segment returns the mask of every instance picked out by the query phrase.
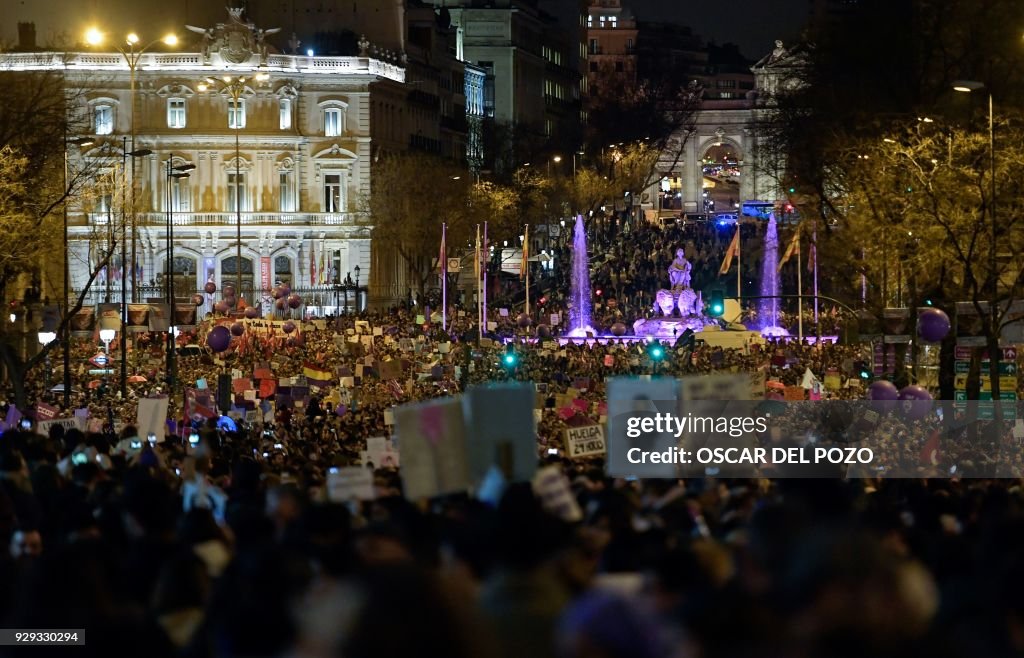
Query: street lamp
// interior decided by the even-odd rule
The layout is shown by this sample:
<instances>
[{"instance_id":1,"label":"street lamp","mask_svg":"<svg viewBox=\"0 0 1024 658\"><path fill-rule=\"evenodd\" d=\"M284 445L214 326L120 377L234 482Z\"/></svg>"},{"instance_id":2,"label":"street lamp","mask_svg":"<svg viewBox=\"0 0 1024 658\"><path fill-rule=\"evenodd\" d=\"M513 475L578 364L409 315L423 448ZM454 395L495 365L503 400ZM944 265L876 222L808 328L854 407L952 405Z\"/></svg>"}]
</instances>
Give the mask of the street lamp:
<instances>
[{"instance_id":1,"label":"street lamp","mask_svg":"<svg viewBox=\"0 0 1024 658\"><path fill-rule=\"evenodd\" d=\"M175 320L174 258L173 210L174 200L173 185L176 180L187 179L196 166L190 163L177 166L173 166L173 154L168 154L166 186L167 214L166 250L165 265L167 281L167 298L169 306L169 325L167 335L167 368L168 386L173 392L175 381L175 333L170 326Z\"/></svg>"},{"instance_id":2,"label":"street lamp","mask_svg":"<svg viewBox=\"0 0 1024 658\"><path fill-rule=\"evenodd\" d=\"M237 293L241 298L242 292L242 244L241 233L242 219L241 214L240 157L239 134L245 123L245 112L240 103L246 89L247 78L243 76L234 77L227 74L221 78L221 83L212 78L207 78L197 86L200 92L205 92L212 89L219 93L227 93L231 99L231 103L229 115L229 127L235 131L235 163L234 200L236 215L236 259ZM266 72L260 71L253 78L258 82L266 82L270 77Z\"/></svg>"},{"instance_id":3,"label":"street lamp","mask_svg":"<svg viewBox=\"0 0 1024 658\"><path fill-rule=\"evenodd\" d=\"M130 120L130 132L132 148L136 148L136 126L134 106L135 92L135 74L142 56L151 48L159 43L169 46L175 46L178 42L177 36L171 33L150 42L141 48L137 47L141 40L136 33L132 32L125 36L125 47L114 42L110 45L123 57L129 69L130 77L129 104L131 109ZM138 287L135 281L137 257L137 244L138 238L137 223L135 213L135 161L133 157L132 164L131 189L132 227L131 274L133 283L132 288L132 302L139 302ZM86 41L89 45L97 46L105 42L105 35L96 27L88 29L85 35ZM124 278L121 286L125 285Z\"/></svg>"},{"instance_id":4,"label":"street lamp","mask_svg":"<svg viewBox=\"0 0 1024 658\"><path fill-rule=\"evenodd\" d=\"M991 295L990 305L994 332L996 330L995 323L997 317L996 300L998 289L998 279L996 269L996 233L997 229L996 200L996 173L994 125L993 98L990 88L988 94L988 122L989 144L990 190L991 200L989 206L991 236L990 257ZM969 93L985 89L986 85L978 81L958 80L953 83L953 89L958 92Z\"/></svg>"},{"instance_id":5,"label":"street lamp","mask_svg":"<svg viewBox=\"0 0 1024 658\"><path fill-rule=\"evenodd\" d=\"M129 275L127 253L127 239L126 186L122 185L121 257L121 266L122 270L121 285L121 314L122 342L120 358L121 364L120 391L122 400L127 400L127 361L128 343L125 328L127 324L127 283ZM126 161L131 156L134 170L134 159L152 155L152 150L144 148L131 151L127 150L128 137L124 137L122 152L122 177L127 170ZM134 278L135 274L134 269L130 275ZM134 259L132 264L134 268Z\"/></svg>"},{"instance_id":6,"label":"street lamp","mask_svg":"<svg viewBox=\"0 0 1024 658\"><path fill-rule=\"evenodd\" d=\"M69 300L70 294L69 235L68 222L68 199L71 193L70 186L68 148L70 144L82 148L93 144L93 138L83 137L68 140L66 125L64 131L64 178L63 223L64 252L63 257L63 302L65 316L71 308ZM65 317L62 336L63 360L64 369L63 378L64 389L63 394L65 409L70 406L71 377L70 372L70 319Z\"/></svg>"},{"instance_id":7,"label":"street lamp","mask_svg":"<svg viewBox=\"0 0 1024 658\"><path fill-rule=\"evenodd\" d=\"M356 311L357 315L361 310L360 295L359 279L360 275L360 269L359 265L355 265L354 270L356 275L355 284L355 299Z\"/></svg>"},{"instance_id":8,"label":"street lamp","mask_svg":"<svg viewBox=\"0 0 1024 658\"><path fill-rule=\"evenodd\" d=\"M109 355L109 345L114 339L116 335L116 331L113 329L103 329L99 331L99 336L100 340L104 343L105 353Z\"/></svg>"}]
</instances>

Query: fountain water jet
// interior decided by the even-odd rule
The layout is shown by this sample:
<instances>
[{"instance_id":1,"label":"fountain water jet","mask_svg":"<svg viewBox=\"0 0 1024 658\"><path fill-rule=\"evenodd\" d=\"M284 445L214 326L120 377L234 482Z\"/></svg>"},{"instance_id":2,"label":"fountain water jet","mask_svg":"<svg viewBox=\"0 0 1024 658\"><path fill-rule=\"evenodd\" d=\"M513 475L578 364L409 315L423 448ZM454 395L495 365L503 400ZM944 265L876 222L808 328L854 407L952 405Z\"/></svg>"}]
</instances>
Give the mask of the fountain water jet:
<instances>
[{"instance_id":1,"label":"fountain water jet","mask_svg":"<svg viewBox=\"0 0 1024 658\"><path fill-rule=\"evenodd\" d=\"M778 276L778 236L775 215L771 214L767 225L764 243L763 263L760 294L764 299L760 300L758 312L761 332L765 337L772 337L789 336L789 332L778 325L778 307L780 290Z\"/></svg>"},{"instance_id":2,"label":"fountain water jet","mask_svg":"<svg viewBox=\"0 0 1024 658\"><path fill-rule=\"evenodd\" d=\"M574 232L571 279L571 300L569 324L570 330L567 336L574 337L586 337L588 332L595 333L591 325L591 296L590 277L585 228L582 215L577 215Z\"/></svg>"}]
</instances>

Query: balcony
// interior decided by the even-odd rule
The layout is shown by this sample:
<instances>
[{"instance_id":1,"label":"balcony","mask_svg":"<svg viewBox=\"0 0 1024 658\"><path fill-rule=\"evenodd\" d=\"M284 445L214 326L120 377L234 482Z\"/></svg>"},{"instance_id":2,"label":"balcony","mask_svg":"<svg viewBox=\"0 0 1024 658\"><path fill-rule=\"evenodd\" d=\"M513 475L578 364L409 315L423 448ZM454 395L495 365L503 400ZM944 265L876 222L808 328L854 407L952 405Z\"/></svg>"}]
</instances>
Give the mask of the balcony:
<instances>
[{"instance_id":1,"label":"balcony","mask_svg":"<svg viewBox=\"0 0 1024 658\"><path fill-rule=\"evenodd\" d=\"M345 213L273 212L241 212L242 225L253 226L358 226L367 225L364 214L352 212ZM238 215L234 212L176 212L172 215L174 226L235 226ZM139 226L165 226L167 221L167 212L139 213L138 218ZM107 225L107 213L89 213L88 218L91 225Z\"/></svg>"}]
</instances>

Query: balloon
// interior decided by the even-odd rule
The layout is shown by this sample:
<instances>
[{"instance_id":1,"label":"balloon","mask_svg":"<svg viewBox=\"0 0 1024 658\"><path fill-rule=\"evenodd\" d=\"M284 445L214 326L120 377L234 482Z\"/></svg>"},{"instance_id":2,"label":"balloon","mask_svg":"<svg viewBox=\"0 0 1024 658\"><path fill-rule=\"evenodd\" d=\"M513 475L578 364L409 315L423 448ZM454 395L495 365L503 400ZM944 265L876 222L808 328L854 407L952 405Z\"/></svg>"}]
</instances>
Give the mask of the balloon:
<instances>
[{"instance_id":1,"label":"balloon","mask_svg":"<svg viewBox=\"0 0 1024 658\"><path fill-rule=\"evenodd\" d=\"M302 304L302 298L297 294L290 294L287 298L287 303L290 308L295 309L299 308Z\"/></svg>"},{"instance_id":2,"label":"balloon","mask_svg":"<svg viewBox=\"0 0 1024 658\"><path fill-rule=\"evenodd\" d=\"M253 306L249 306L244 309L244 314L246 318L253 319L260 317L260 308Z\"/></svg>"},{"instance_id":3,"label":"balloon","mask_svg":"<svg viewBox=\"0 0 1024 658\"><path fill-rule=\"evenodd\" d=\"M223 295L226 299L226 297L233 297L237 294L234 286L229 284L223 288Z\"/></svg>"},{"instance_id":4,"label":"balloon","mask_svg":"<svg viewBox=\"0 0 1024 658\"><path fill-rule=\"evenodd\" d=\"M225 297L222 301L230 308L234 308L237 303L237 299L234 297Z\"/></svg>"},{"instance_id":5,"label":"balloon","mask_svg":"<svg viewBox=\"0 0 1024 658\"><path fill-rule=\"evenodd\" d=\"M537 326L537 336L541 338L551 338L551 331L550 327L546 324L542 324Z\"/></svg>"},{"instance_id":6,"label":"balloon","mask_svg":"<svg viewBox=\"0 0 1024 658\"><path fill-rule=\"evenodd\" d=\"M239 322L234 322L230 328L230 333L234 336L239 337L243 335L245 331L245 326Z\"/></svg>"},{"instance_id":7,"label":"balloon","mask_svg":"<svg viewBox=\"0 0 1024 658\"><path fill-rule=\"evenodd\" d=\"M197 293L192 296L192 301L195 306L202 306L204 302L204 299L202 295Z\"/></svg>"},{"instance_id":8,"label":"balloon","mask_svg":"<svg viewBox=\"0 0 1024 658\"><path fill-rule=\"evenodd\" d=\"M277 310L282 311L286 308L286 302L284 298L280 298L275 301L274 305Z\"/></svg>"},{"instance_id":9,"label":"balloon","mask_svg":"<svg viewBox=\"0 0 1024 658\"><path fill-rule=\"evenodd\" d=\"M287 339L286 344L289 347L296 347L300 345L299 341L296 337L292 336Z\"/></svg>"},{"instance_id":10,"label":"balloon","mask_svg":"<svg viewBox=\"0 0 1024 658\"><path fill-rule=\"evenodd\" d=\"M295 323L290 320L284 323L282 327L283 331L287 334L291 334L295 331L296 327Z\"/></svg>"},{"instance_id":11,"label":"balloon","mask_svg":"<svg viewBox=\"0 0 1024 658\"><path fill-rule=\"evenodd\" d=\"M868 389L868 399L875 401L890 401L899 399L899 392L895 385L891 382L886 380L879 380L872 383Z\"/></svg>"},{"instance_id":12,"label":"balloon","mask_svg":"<svg viewBox=\"0 0 1024 658\"><path fill-rule=\"evenodd\" d=\"M919 420L925 418L931 410L933 397L927 390L920 386L916 385L910 385L899 391L900 408L907 418L914 420Z\"/></svg>"},{"instance_id":13,"label":"balloon","mask_svg":"<svg viewBox=\"0 0 1024 658\"><path fill-rule=\"evenodd\" d=\"M613 336L622 336L626 334L627 328L625 324L621 322L616 322L611 326L610 330Z\"/></svg>"},{"instance_id":14,"label":"balloon","mask_svg":"<svg viewBox=\"0 0 1024 658\"><path fill-rule=\"evenodd\" d=\"M231 338L230 330L222 325L218 325L211 330L207 337L207 344L214 352L223 352L230 346Z\"/></svg>"},{"instance_id":15,"label":"balloon","mask_svg":"<svg viewBox=\"0 0 1024 658\"><path fill-rule=\"evenodd\" d=\"M951 325L950 319L946 313L940 309L934 308L928 308L921 311L918 317L918 334L924 340L930 342L939 342L943 340L950 331Z\"/></svg>"},{"instance_id":16,"label":"balloon","mask_svg":"<svg viewBox=\"0 0 1024 658\"><path fill-rule=\"evenodd\" d=\"M517 322L518 326L522 328L526 328L530 326L532 322L532 318L528 314L524 313L520 313L517 317Z\"/></svg>"},{"instance_id":17,"label":"balloon","mask_svg":"<svg viewBox=\"0 0 1024 658\"><path fill-rule=\"evenodd\" d=\"M272 295L275 300L283 298L285 295L283 288L284 287L278 286L273 289Z\"/></svg>"},{"instance_id":18,"label":"balloon","mask_svg":"<svg viewBox=\"0 0 1024 658\"><path fill-rule=\"evenodd\" d=\"M347 410L346 405L342 404L338 404L335 410L335 414L338 416L343 416L346 412Z\"/></svg>"},{"instance_id":19,"label":"balloon","mask_svg":"<svg viewBox=\"0 0 1024 658\"><path fill-rule=\"evenodd\" d=\"M230 308L226 301L222 300L217 302L214 306L215 311L220 314L227 314Z\"/></svg>"},{"instance_id":20,"label":"balloon","mask_svg":"<svg viewBox=\"0 0 1024 658\"><path fill-rule=\"evenodd\" d=\"M290 286L286 284L281 284L280 288L282 292L282 297L287 297L291 292Z\"/></svg>"},{"instance_id":21,"label":"balloon","mask_svg":"<svg viewBox=\"0 0 1024 658\"><path fill-rule=\"evenodd\" d=\"M205 284L204 289L208 294L213 294L216 292L217 288L216 284L211 281Z\"/></svg>"}]
</instances>

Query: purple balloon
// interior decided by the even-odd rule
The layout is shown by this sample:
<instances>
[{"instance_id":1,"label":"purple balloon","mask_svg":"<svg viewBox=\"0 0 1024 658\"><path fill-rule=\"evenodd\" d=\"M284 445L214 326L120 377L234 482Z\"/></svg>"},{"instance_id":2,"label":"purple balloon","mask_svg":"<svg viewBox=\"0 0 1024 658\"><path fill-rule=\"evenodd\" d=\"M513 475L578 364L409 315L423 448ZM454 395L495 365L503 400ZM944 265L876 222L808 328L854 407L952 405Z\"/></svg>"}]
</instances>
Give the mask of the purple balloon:
<instances>
[{"instance_id":1,"label":"purple balloon","mask_svg":"<svg viewBox=\"0 0 1024 658\"><path fill-rule=\"evenodd\" d=\"M204 289L208 294L213 294L216 292L217 288L216 284L211 281L205 284Z\"/></svg>"},{"instance_id":2,"label":"purple balloon","mask_svg":"<svg viewBox=\"0 0 1024 658\"><path fill-rule=\"evenodd\" d=\"M272 295L275 300L283 298L285 296L283 290L282 286L277 286L272 290Z\"/></svg>"},{"instance_id":3,"label":"purple balloon","mask_svg":"<svg viewBox=\"0 0 1024 658\"><path fill-rule=\"evenodd\" d=\"M542 324L537 327L537 336L543 338L548 338L552 336L550 327L546 324Z\"/></svg>"},{"instance_id":4,"label":"purple balloon","mask_svg":"<svg viewBox=\"0 0 1024 658\"><path fill-rule=\"evenodd\" d=\"M282 298L278 298L274 303L275 308L280 311L285 310L286 306L286 301Z\"/></svg>"},{"instance_id":5,"label":"purple balloon","mask_svg":"<svg viewBox=\"0 0 1024 658\"><path fill-rule=\"evenodd\" d=\"M868 399L874 401L893 401L899 399L899 392L895 385L891 382L886 380L879 380L872 383L868 389Z\"/></svg>"},{"instance_id":6,"label":"purple balloon","mask_svg":"<svg viewBox=\"0 0 1024 658\"><path fill-rule=\"evenodd\" d=\"M291 292L290 286L286 284L281 284L280 288L282 292L282 297L287 297Z\"/></svg>"},{"instance_id":7,"label":"purple balloon","mask_svg":"<svg viewBox=\"0 0 1024 658\"><path fill-rule=\"evenodd\" d=\"M211 330L207 337L207 344L214 352L223 352L230 346L231 338L231 333L224 325L218 325Z\"/></svg>"},{"instance_id":8,"label":"purple balloon","mask_svg":"<svg viewBox=\"0 0 1024 658\"><path fill-rule=\"evenodd\" d=\"M234 297L236 294L236 288L232 285L228 285L223 288L223 297Z\"/></svg>"},{"instance_id":9,"label":"purple balloon","mask_svg":"<svg viewBox=\"0 0 1024 658\"><path fill-rule=\"evenodd\" d=\"M347 410L346 405L342 404L338 404L335 410L335 414L338 416L343 416L346 412Z\"/></svg>"},{"instance_id":10,"label":"purple balloon","mask_svg":"<svg viewBox=\"0 0 1024 658\"><path fill-rule=\"evenodd\" d=\"M254 319L260 317L260 311L259 307L254 306L250 306L245 309L244 314L246 318L250 319Z\"/></svg>"},{"instance_id":11,"label":"purple balloon","mask_svg":"<svg viewBox=\"0 0 1024 658\"><path fill-rule=\"evenodd\" d=\"M627 328L625 324L621 322L616 322L611 326L610 330L613 336L622 336L626 334Z\"/></svg>"},{"instance_id":12,"label":"purple balloon","mask_svg":"<svg viewBox=\"0 0 1024 658\"><path fill-rule=\"evenodd\" d=\"M239 337L243 335L245 331L245 327L241 322L236 322L231 325L230 332L233 336Z\"/></svg>"},{"instance_id":13,"label":"purple balloon","mask_svg":"<svg viewBox=\"0 0 1024 658\"><path fill-rule=\"evenodd\" d=\"M282 326L283 331L287 334L291 334L295 331L296 327L295 323L290 320L285 322Z\"/></svg>"},{"instance_id":14,"label":"purple balloon","mask_svg":"<svg viewBox=\"0 0 1024 658\"><path fill-rule=\"evenodd\" d=\"M927 390L918 385L910 385L900 390L898 398L900 402L900 409L906 417L915 420L919 420L925 418L931 410L933 397Z\"/></svg>"},{"instance_id":15,"label":"purple balloon","mask_svg":"<svg viewBox=\"0 0 1024 658\"><path fill-rule=\"evenodd\" d=\"M230 308L226 301L222 300L222 301L217 302L214 306L215 311L220 314L227 314Z\"/></svg>"},{"instance_id":16,"label":"purple balloon","mask_svg":"<svg viewBox=\"0 0 1024 658\"><path fill-rule=\"evenodd\" d=\"M526 328L530 326L532 322L532 318L528 314L524 313L520 313L517 317L517 322L518 326L522 328Z\"/></svg>"},{"instance_id":17,"label":"purple balloon","mask_svg":"<svg viewBox=\"0 0 1024 658\"><path fill-rule=\"evenodd\" d=\"M287 303L290 308L295 309L299 308L302 304L302 298L297 294L290 294L287 298Z\"/></svg>"},{"instance_id":18,"label":"purple balloon","mask_svg":"<svg viewBox=\"0 0 1024 658\"><path fill-rule=\"evenodd\" d=\"M192 301L195 306L202 306L204 302L204 297L200 294L197 293L192 296Z\"/></svg>"},{"instance_id":19,"label":"purple balloon","mask_svg":"<svg viewBox=\"0 0 1024 658\"><path fill-rule=\"evenodd\" d=\"M301 345L300 341L294 336L290 336L285 343L289 347L297 347Z\"/></svg>"},{"instance_id":20,"label":"purple balloon","mask_svg":"<svg viewBox=\"0 0 1024 658\"><path fill-rule=\"evenodd\" d=\"M921 311L918 316L918 334L924 340L930 342L941 342L948 334L951 327L950 319L946 313L940 309L934 308L928 308Z\"/></svg>"},{"instance_id":21,"label":"purple balloon","mask_svg":"<svg viewBox=\"0 0 1024 658\"><path fill-rule=\"evenodd\" d=\"M237 298L233 297L225 297L222 301L230 308L234 308L237 303Z\"/></svg>"}]
</instances>

